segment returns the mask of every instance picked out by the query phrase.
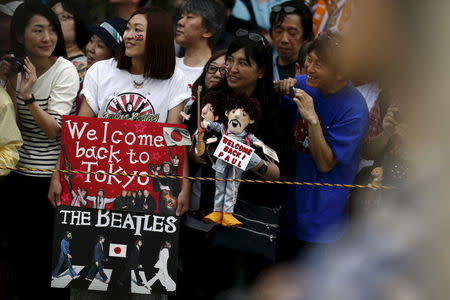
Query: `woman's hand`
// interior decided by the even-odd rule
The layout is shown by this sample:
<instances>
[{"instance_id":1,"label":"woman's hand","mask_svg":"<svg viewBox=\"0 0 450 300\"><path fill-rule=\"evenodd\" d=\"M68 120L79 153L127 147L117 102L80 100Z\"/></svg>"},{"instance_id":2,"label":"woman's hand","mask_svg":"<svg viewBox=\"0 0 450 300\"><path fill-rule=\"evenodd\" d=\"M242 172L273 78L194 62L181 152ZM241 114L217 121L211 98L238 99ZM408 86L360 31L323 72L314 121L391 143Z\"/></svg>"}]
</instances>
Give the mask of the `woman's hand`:
<instances>
[{"instance_id":1,"label":"woman's hand","mask_svg":"<svg viewBox=\"0 0 450 300\"><path fill-rule=\"evenodd\" d=\"M60 198L62 190L62 187L59 178L59 174L58 172L54 172L51 179L48 195L48 199L53 207L55 207L60 206L61 202L60 203Z\"/></svg>"},{"instance_id":2,"label":"woman's hand","mask_svg":"<svg viewBox=\"0 0 450 300\"><path fill-rule=\"evenodd\" d=\"M4 55L4 56L0 58L0 79L5 81L6 82L8 80L11 75L11 63L5 59L9 57L12 55Z\"/></svg>"},{"instance_id":3,"label":"woman's hand","mask_svg":"<svg viewBox=\"0 0 450 300\"><path fill-rule=\"evenodd\" d=\"M299 112L302 118L307 122L311 124L316 124L319 120L314 108L314 103L312 97L304 91L300 89L296 89L296 93L294 98L293 99L293 100L296 104Z\"/></svg>"},{"instance_id":4,"label":"woman's hand","mask_svg":"<svg viewBox=\"0 0 450 300\"><path fill-rule=\"evenodd\" d=\"M290 95L290 89L293 87L297 84L297 80L294 78L287 78L287 79L275 81L274 84L275 89L284 95Z\"/></svg>"},{"instance_id":5,"label":"woman's hand","mask_svg":"<svg viewBox=\"0 0 450 300\"><path fill-rule=\"evenodd\" d=\"M30 99L32 96L32 89L37 79L36 70L34 66L31 62L27 56L24 60L24 70L25 70L22 74L20 86L19 91L19 97L23 98L24 99Z\"/></svg>"},{"instance_id":6,"label":"woman's hand","mask_svg":"<svg viewBox=\"0 0 450 300\"><path fill-rule=\"evenodd\" d=\"M179 216L180 216L187 212L189 208L190 198L190 189L182 189L179 195L178 196L178 202L176 211L176 215Z\"/></svg>"}]
</instances>

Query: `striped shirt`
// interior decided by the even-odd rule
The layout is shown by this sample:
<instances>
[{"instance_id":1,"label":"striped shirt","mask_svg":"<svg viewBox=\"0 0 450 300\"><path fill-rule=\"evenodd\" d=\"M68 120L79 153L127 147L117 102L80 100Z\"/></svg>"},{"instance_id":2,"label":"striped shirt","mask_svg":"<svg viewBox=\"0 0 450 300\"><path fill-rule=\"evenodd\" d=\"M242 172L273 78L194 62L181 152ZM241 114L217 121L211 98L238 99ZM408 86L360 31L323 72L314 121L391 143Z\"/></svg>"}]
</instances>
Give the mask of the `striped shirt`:
<instances>
[{"instance_id":1,"label":"striped shirt","mask_svg":"<svg viewBox=\"0 0 450 300\"><path fill-rule=\"evenodd\" d=\"M53 65L43 74L38 78L32 89L32 91L37 103L43 110L49 114L61 125L62 116L69 114L74 112L74 101L76 97L79 86L79 79L76 69L71 62L61 57L59 57ZM27 105L21 100L17 98L17 105L19 114L20 128L24 144L19 151L20 157L17 167L33 168L50 169L54 168L59 155L60 147L60 137L53 139L49 139L46 134L38 125L34 119ZM40 177L49 177L53 174L49 172L23 171L16 171L24 175ZM20 75L16 86L20 88Z\"/></svg>"}]
</instances>

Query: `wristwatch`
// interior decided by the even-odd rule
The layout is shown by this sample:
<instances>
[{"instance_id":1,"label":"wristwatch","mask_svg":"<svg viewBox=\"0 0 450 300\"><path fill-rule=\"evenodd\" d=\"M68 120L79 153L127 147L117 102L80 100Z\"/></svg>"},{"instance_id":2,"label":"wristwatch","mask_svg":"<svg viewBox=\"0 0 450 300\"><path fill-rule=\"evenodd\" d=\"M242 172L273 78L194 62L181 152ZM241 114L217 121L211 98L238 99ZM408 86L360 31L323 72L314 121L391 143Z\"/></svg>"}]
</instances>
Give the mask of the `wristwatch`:
<instances>
[{"instance_id":1,"label":"wristwatch","mask_svg":"<svg viewBox=\"0 0 450 300\"><path fill-rule=\"evenodd\" d=\"M262 176L265 175L268 169L268 164L265 160L261 160L262 162L262 163L261 167L257 170L256 169L256 173Z\"/></svg>"},{"instance_id":2,"label":"wristwatch","mask_svg":"<svg viewBox=\"0 0 450 300\"><path fill-rule=\"evenodd\" d=\"M16 96L16 98L24 102L25 105L28 105L36 101L36 98L35 100L33 93L30 99L25 99L21 98L18 96Z\"/></svg>"}]
</instances>

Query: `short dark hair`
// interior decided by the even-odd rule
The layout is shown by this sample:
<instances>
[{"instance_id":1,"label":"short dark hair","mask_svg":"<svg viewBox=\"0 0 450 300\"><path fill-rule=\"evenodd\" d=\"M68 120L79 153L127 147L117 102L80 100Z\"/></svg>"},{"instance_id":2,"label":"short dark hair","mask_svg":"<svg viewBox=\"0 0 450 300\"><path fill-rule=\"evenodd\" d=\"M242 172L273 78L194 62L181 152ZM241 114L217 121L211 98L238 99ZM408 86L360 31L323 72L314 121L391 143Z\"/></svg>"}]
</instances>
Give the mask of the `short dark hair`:
<instances>
[{"instance_id":1,"label":"short dark hair","mask_svg":"<svg viewBox=\"0 0 450 300\"><path fill-rule=\"evenodd\" d=\"M85 6L82 1L66 0L51 0L48 7L52 7L58 3L61 3L63 9L73 15L75 25L76 43L81 50L86 46L90 39L91 35L92 35L88 29L88 24L86 16L86 12L87 10Z\"/></svg>"},{"instance_id":2,"label":"short dark hair","mask_svg":"<svg viewBox=\"0 0 450 300\"><path fill-rule=\"evenodd\" d=\"M325 31L320 33L318 37L313 41L312 41L308 47L308 54L314 51L318 58L331 68L336 72L339 68L339 62L336 53L337 48L342 47L342 39L338 33L330 31Z\"/></svg>"},{"instance_id":3,"label":"short dark hair","mask_svg":"<svg viewBox=\"0 0 450 300\"><path fill-rule=\"evenodd\" d=\"M46 18L54 29L57 35L57 40L55 48L52 55L57 56L66 56L66 51L63 34L61 28L60 23L57 17L51 9L38 1L28 1L18 6L13 15L11 23L11 33L10 38L12 50L16 57L21 57L25 56L25 46L17 40L24 37L25 28L29 25L29 22L33 16L40 15Z\"/></svg>"},{"instance_id":4,"label":"short dark hair","mask_svg":"<svg viewBox=\"0 0 450 300\"><path fill-rule=\"evenodd\" d=\"M226 20L225 10L226 10L225 6L217 1L213 0L188 0L181 9L183 10L181 11L198 15L202 17L202 22L203 28L212 34L211 38L208 39L208 44L211 49L215 46L225 26Z\"/></svg>"},{"instance_id":5,"label":"short dark hair","mask_svg":"<svg viewBox=\"0 0 450 300\"><path fill-rule=\"evenodd\" d=\"M171 16L159 7L153 7L143 7L135 11L130 17L128 21L135 15L142 14L146 16L147 22L147 27L145 45L146 51L144 61L144 77L164 80L171 78L175 70L175 60L174 37L173 26ZM125 55L125 43L122 43L119 51L117 68L128 70L131 66L131 58Z\"/></svg>"},{"instance_id":6,"label":"short dark hair","mask_svg":"<svg viewBox=\"0 0 450 300\"><path fill-rule=\"evenodd\" d=\"M250 117L250 119L254 120L254 124L250 124L246 127L246 131L251 132L255 131L259 122L261 118L261 105L257 99L251 98L244 94L232 94L227 100L230 102L227 102L226 109L227 113L233 109L236 109L240 108L244 110Z\"/></svg>"},{"instance_id":7,"label":"short dark hair","mask_svg":"<svg viewBox=\"0 0 450 300\"><path fill-rule=\"evenodd\" d=\"M227 99L230 97L235 94L233 92L229 95L227 95L223 90L219 90L217 91L213 91L207 92L205 96L201 100L201 107L203 107L207 104L211 104L212 107L214 112L214 115L218 117L218 118L217 122L226 124L226 118L225 113L227 109L227 103L231 102Z\"/></svg>"},{"instance_id":8,"label":"short dark hair","mask_svg":"<svg viewBox=\"0 0 450 300\"><path fill-rule=\"evenodd\" d=\"M98 241L102 240L100 239L105 239L105 236L101 234L98 236Z\"/></svg>"},{"instance_id":9,"label":"short dark hair","mask_svg":"<svg viewBox=\"0 0 450 300\"><path fill-rule=\"evenodd\" d=\"M271 26L270 31L271 33L275 26L282 24L285 18L289 14L294 14L299 16L301 21L301 25L303 30L302 41L310 41L314 39L312 18L312 14L310 8L301 1L288 1L278 5L283 8L289 6L295 8L293 12L288 14L282 9L281 11L277 12L272 11L270 15L270 22Z\"/></svg>"}]
</instances>

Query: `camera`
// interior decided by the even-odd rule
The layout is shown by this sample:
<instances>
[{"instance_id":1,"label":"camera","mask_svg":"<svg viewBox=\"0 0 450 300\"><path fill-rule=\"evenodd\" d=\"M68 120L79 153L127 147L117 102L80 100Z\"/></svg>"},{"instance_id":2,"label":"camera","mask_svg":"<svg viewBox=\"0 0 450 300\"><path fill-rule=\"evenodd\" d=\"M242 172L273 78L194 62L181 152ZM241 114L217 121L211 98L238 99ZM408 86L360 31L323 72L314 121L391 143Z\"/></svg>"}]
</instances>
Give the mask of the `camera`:
<instances>
[{"instance_id":1,"label":"camera","mask_svg":"<svg viewBox=\"0 0 450 300\"><path fill-rule=\"evenodd\" d=\"M23 64L24 66L24 60L25 59L12 56L9 56L4 58L4 60L8 61L11 65L10 71L13 75L14 74L25 71L24 70Z\"/></svg>"},{"instance_id":2,"label":"camera","mask_svg":"<svg viewBox=\"0 0 450 300\"><path fill-rule=\"evenodd\" d=\"M295 97L296 92L296 88L295 87L291 87L289 90L289 96L291 97Z\"/></svg>"}]
</instances>

